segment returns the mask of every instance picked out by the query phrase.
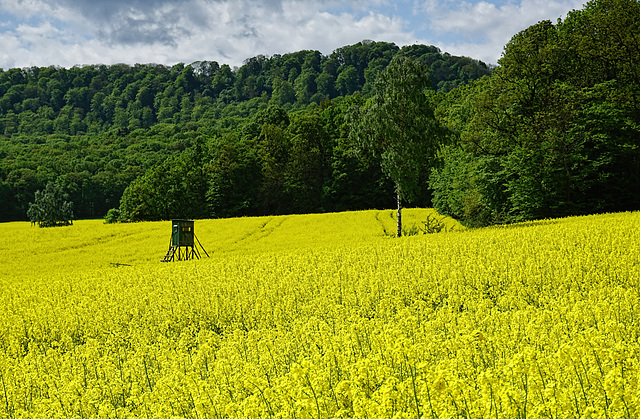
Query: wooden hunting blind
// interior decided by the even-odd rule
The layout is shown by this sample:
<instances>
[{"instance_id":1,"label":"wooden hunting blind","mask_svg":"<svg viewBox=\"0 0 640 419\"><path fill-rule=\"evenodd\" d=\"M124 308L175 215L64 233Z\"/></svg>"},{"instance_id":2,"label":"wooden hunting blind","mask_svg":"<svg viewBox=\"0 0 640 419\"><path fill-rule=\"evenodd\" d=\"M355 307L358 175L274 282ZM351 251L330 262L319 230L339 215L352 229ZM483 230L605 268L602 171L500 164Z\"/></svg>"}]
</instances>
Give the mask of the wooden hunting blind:
<instances>
[{"instance_id":1,"label":"wooden hunting blind","mask_svg":"<svg viewBox=\"0 0 640 419\"><path fill-rule=\"evenodd\" d=\"M172 220L172 246L194 246L194 221L188 220Z\"/></svg>"},{"instance_id":2,"label":"wooden hunting blind","mask_svg":"<svg viewBox=\"0 0 640 419\"><path fill-rule=\"evenodd\" d=\"M167 262L176 260L176 254L178 261L200 258L200 254L196 245L196 242L208 257L210 257L195 235L194 228L194 221L183 219L176 219L171 220L172 230L169 248L167 253L162 260L162 262Z\"/></svg>"}]
</instances>

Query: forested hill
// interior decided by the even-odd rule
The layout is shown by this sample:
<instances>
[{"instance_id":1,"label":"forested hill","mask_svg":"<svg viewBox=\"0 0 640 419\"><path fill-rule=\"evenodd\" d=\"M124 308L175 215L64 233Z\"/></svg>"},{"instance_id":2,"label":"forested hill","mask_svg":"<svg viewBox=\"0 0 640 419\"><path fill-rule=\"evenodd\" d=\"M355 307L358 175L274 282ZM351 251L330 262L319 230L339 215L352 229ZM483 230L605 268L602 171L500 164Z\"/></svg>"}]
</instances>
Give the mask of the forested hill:
<instances>
[{"instance_id":1,"label":"forested hill","mask_svg":"<svg viewBox=\"0 0 640 419\"><path fill-rule=\"evenodd\" d=\"M330 154L338 153L341 108L339 104L358 91L364 99L372 94L374 77L399 53L418 60L427 65L434 90L445 92L491 73L492 68L477 60L449 55L432 46L414 45L401 48L392 43L365 41L343 47L326 56L317 51L303 51L269 57L259 56L249 59L239 68L208 61L170 67L159 65L94 65L65 68L56 67L11 69L0 72L0 220L25 219L28 206L37 190L43 189L50 180L61 184L74 204L76 218L103 217L108 209L118 207L123 191L131 182L162 163L183 154L193 156L207 173L198 175L199 195L207 204L189 215L239 215L270 212L368 208L381 203L369 195L381 194L373 185L382 181L376 170L374 178L361 163L356 169L356 178L344 179L348 158L337 157L332 160ZM300 113L318 118L328 142L323 152L321 188L334 190L323 194L322 202L302 203L300 196L293 191L296 187L306 189L293 174L274 166L274 183L279 175L288 176L287 192L267 193L276 184L244 185L260 189L260 202L245 202L247 198L237 197L237 202L219 194L221 186L202 186L204 176L222 176L220 171L247 164L257 149L250 147L240 152L236 142L227 138L246 139L257 113L270 107L288 114ZM344 181L368 184L359 189L365 196L339 197L343 188L353 187L330 176L343 176ZM299 204L286 210L277 205L283 194ZM221 169L219 159L234 159L232 166ZM171 214L146 214L153 219ZM233 187L236 194L243 193L242 188ZM224 204L216 206L216 199L224 200Z\"/></svg>"},{"instance_id":2,"label":"forested hill","mask_svg":"<svg viewBox=\"0 0 640 419\"><path fill-rule=\"evenodd\" d=\"M102 217L123 221L240 216L324 212L394 207L397 199L402 205L431 206L471 227L600 212L640 210L640 0L591 0L563 20L538 22L511 37L495 69L473 59L450 56L431 46L416 45L400 48L390 43L368 41L341 48L326 56L316 51L302 51L281 56L249 58L238 70L211 61L168 67L154 65L13 69L0 74L0 220L24 219L37 191L45 189L67 192L77 218Z\"/></svg>"}]
</instances>

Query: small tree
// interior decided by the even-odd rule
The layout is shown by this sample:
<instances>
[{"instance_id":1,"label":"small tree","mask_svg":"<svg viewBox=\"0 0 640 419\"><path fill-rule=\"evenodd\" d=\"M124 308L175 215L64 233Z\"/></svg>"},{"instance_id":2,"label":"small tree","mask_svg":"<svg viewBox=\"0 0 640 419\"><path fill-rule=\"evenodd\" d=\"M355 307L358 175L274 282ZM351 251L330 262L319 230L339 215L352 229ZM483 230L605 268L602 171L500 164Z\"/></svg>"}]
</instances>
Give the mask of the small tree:
<instances>
[{"instance_id":1,"label":"small tree","mask_svg":"<svg viewBox=\"0 0 640 419\"><path fill-rule=\"evenodd\" d=\"M420 176L423 171L428 173L440 145L440 131L426 92L431 86L427 73L427 68L417 61L401 55L396 55L386 69L380 73L375 84L375 94L362 109L352 111L352 130L350 135L354 136L361 149L371 152L380 157L382 170L395 183L397 206L397 237L402 235L401 209L403 201L413 201L420 191Z\"/></svg>"},{"instance_id":2,"label":"small tree","mask_svg":"<svg viewBox=\"0 0 640 419\"><path fill-rule=\"evenodd\" d=\"M30 203L27 214L32 223L38 223L39 227L67 226L72 224L73 214L73 203L67 200L69 197L58 183L50 182L46 185L45 190L36 191L34 203Z\"/></svg>"}]
</instances>

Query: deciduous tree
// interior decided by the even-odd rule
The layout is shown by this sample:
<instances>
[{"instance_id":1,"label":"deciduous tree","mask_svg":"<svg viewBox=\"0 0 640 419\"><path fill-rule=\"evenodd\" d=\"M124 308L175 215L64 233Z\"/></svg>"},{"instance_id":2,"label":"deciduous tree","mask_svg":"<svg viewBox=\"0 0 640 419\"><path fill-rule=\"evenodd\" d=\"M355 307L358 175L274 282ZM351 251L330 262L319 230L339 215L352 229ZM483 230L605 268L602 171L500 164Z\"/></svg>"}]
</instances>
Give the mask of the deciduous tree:
<instances>
[{"instance_id":1,"label":"deciduous tree","mask_svg":"<svg viewBox=\"0 0 640 419\"><path fill-rule=\"evenodd\" d=\"M68 200L68 196L59 184L54 182L49 182L44 190L36 191L34 203L30 203L27 214L32 223L36 223L41 227L67 226L72 224L73 216L73 203Z\"/></svg>"},{"instance_id":2,"label":"deciduous tree","mask_svg":"<svg viewBox=\"0 0 640 419\"><path fill-rule=\"evenodd\" d=\"M351 114L354 118L354 128L350 134L358 138L362 149L380 155L383 172L395 183L397 207L397 237L402 236L401 208L403 202L411 202L420 192L420 176L423 171L429 169L440 146L441 136L437 122L434 117L433 108L426 93L431 86L425 66L414 60L401 55L396 55L388 66L376 80L374 95L364 108Z\"/></svg>"}]
</instances>

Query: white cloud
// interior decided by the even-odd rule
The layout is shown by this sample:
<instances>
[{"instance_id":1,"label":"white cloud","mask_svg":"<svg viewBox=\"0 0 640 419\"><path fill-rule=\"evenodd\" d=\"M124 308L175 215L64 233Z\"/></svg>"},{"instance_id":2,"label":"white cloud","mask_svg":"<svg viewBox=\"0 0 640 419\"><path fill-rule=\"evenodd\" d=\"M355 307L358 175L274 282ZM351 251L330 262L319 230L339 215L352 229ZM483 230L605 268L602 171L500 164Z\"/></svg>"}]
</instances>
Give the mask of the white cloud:
<instances>
[{"instance_id":1,"label":"white cloud","mask_svg":"<svg viewBox=\"0 0 640 419\"><path fill-rule=\"evenodd\" d=\"M259 45L264 48L269 48L279 53L292 52L303 49L315 49L327 54L340 47L367 39L372 39L391 42L406 42L410 39L404 31L402 20L371 12L359 18L347 13L333 14L317 10L309 10L308 5L302 2L289 2L282 15L282 21L276 20L261 23L259 27ZM284 22L294 22L293 24Z\"/></svg>"},{"instance_id":2,"label":"white cloud","mask_svg":"<svg viewBox=\"0 0 640 419\"><path fill-rule=\"evenodd\" d=\"M332 14L303 0L260 3L251 0L227 1L190 0L180 5L156 2L156 9L123 8L120 12L111 10L109 19L102 19L88 14L81 9L71 9L58 5L55 15L65 8L66 20L62 25L54 25L43 16L44 23L35 25L23 24L0 35L0 39L14 46L11 53L5 53L1 58L0 67L61 65L68 67L78 64L99 63L109 64L121 62L136 63L157 62L168 64L201 60L213 60L238 66L246 59L259 54L269 55L307 49L316 49L328 54L337 48L367 38L402 43L410 39L403 30L403 23L401 19L370 12L361 17L346 13ZM35 13L37 0L29 0L29 13ZM5 10L15 10L17 4L13 1Z\"/></svg>"},{"instance_id":3,"label":"white cloud","mask_svg":"<svg viewBox=\"0 0 640 419\"><path fill-rule=\"evenodd\" d=\"M498 5L485 1L473 2L458 2L454 5L451 1L440 2L432 0L428 0L422 4L420 8L428 19L436 37L442 40L439 44L440 48L453 54L470 56L491 63L496 63L502 52L504 45L517 33L542 20L550 20L554 22L571 10L581 8L583 0L522 0L518 3L508 2L503 5Z\"/></svg>"},{"instance_id":4,"label":"white cloud","mask_svg":"<svg viewBox=\"0 0 640 419\"><path fill-rule=\"evenodd\" d=\"M17 16L24 18L42 14L43 13L50 14L53 12L53 8L49 4L45 3L40 0L0 0L0 8Z\"/></svg>"},{"instance_id":5,"label":"white cloud","mask_svg":"<svg viewBox=\"0 0 640 419\"><path fill-rule=\"evenodd\" d=\"M504 32L514 34L536 22L547 19L553 20L567 13L572 8L581 6L582 0L564 0L558 1L536 0L522 0L519 4L509 3L502 6L497 6L486 1L481 1L475 4L464 2L459 8L442 11L432 21L434 29L438 31L453 31L469 36L474 36L485 33L499 33Z\"/></svg>"},{"instance_id":6,"label":"white cloud","mask_svg":"<svg viewBox=\"0 0 640 419\"><path fill-rule=\"evenodd\" d=\"M391 42L401 45L416 43L433 44L452 54L466 55L495 64L504 45L514 34L541 19L554 19L581 5L579 0L519 0L507 0L505 4L497 5L486 0L474 2L451 0L345 0L270 0L266 1L250 0L0 0L0 16L13 16L12 20L0 22L0 40L4 47L0 57L0 68L58 65L69 67L77 64L158 63L171 65L180 62L188 63L199 60L214 60L232 65L241 65L244 60L259 54L272 55L312 48L328 54L337 48L367 39Z\"/></svg>"}]
</instances>

